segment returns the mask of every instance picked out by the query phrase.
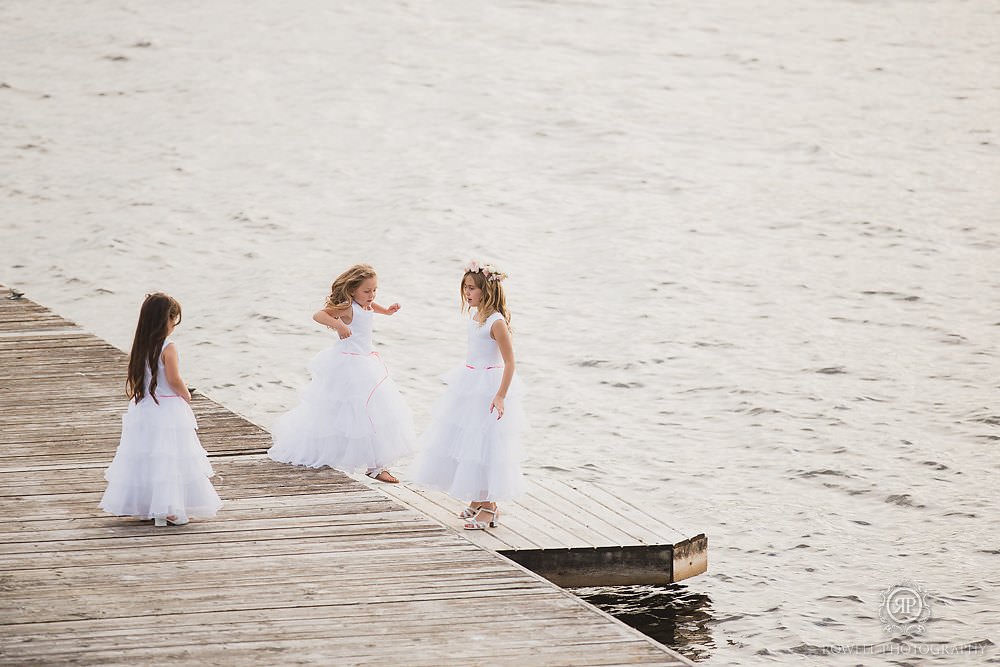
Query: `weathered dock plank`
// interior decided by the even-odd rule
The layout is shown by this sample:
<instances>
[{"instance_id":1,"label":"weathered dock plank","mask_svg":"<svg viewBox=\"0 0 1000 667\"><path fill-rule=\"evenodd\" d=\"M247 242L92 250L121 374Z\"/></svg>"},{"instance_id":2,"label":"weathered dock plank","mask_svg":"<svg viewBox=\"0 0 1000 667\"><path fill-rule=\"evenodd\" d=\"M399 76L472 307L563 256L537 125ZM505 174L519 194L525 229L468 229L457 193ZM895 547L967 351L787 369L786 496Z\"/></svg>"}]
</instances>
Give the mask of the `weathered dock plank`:
<instances>
[{"instance_id":1,"label":"weathered dock plank","mask_svg":"<svg viewBox=\"0 0 1000 667\"><path fill-rule=\"evenodd\" d=\"M269 443L268 433L201 395L194 402L202 439L218 475L216 486L227 503L216 519L157 529L148 522L108 516L98 510L104 468L113 456L125 402L121 390L126 355L27 300L8 300L9 290L0 286L0 665L223 665L280 664L533 665L692 664L675 653L517 565L469 541L404 504L335 471L302 469L275 464L261 455Z\"/></svg>"},{"instance_id":2,"label":"weathered dock plank","mask_svg":"<svg viewBox=\"0 0 1000 667\"><path fill-rule=\"evenodd\" d=\"M562 586L572 587L674 583L707 571L707 537L672 527L663 520L624 500L595 484L576 485L548 478L528 477L528 492L517 501L502 504L500 526L488 531L464 531L467 539L517 562ZM415 488L405 484L377 487L382 491L454 530L461 530L462 521L455 516L463 506L442 493Z\"/></svg>"}]
</instances>

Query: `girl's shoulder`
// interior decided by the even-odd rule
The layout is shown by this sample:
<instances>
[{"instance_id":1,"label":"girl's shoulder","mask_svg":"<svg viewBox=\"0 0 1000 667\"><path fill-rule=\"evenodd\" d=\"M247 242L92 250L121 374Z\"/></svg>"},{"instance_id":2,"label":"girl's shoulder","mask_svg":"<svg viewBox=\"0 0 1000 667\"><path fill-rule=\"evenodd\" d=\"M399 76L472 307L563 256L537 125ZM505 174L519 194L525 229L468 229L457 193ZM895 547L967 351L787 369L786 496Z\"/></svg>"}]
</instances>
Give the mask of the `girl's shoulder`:
<instances>
[{"instance_id":1,"label":"girl's shoulder","mask_svg":"<svg viewBox=\"0 0 1000 667\"><path fill-rule=\"evenodd\" d=\"M168 357L173 357L177 356L177 347L174 342L169 336L164 341L161 349L160 356L161 361Z\"/></svg>"},{"instance_id":2,"label":"girl's shoulder","mask_svg":"<svg viewBox=\"0 0 1000 667\"><path fill-rule=\"evenodd\" d=\"M326 313L331 316L341 318L346 317L351 318L356 311L357 304L352 301L350 305L341 307L336 307L328 305L321 309L321 311Z\"/></svg>"},{"instance_id":3,"label":"girl's shoulder","mask_svg":"<svg viewBox=\"0 0 1000 667\"><path fill-rule=\"evenodd\" d=\"M498 312L494 312L481 321L478 318L474 320L477 327L481 330L490 332L494 329L497 322L504 322L506 327L506 321L503 315Z\"/></svg>"},{"instance_id":4,"label":"girl's shoulder","mask_svg":"<svg viewBox=\"0 0 1000 667\"><path fill-rule=\"evenodd\" d=\"M353 301L348 305L341 306L325 305L322 309L323 311L335 316L353 312L354 308L357 304Z\"/></svg>"}]
</instances>

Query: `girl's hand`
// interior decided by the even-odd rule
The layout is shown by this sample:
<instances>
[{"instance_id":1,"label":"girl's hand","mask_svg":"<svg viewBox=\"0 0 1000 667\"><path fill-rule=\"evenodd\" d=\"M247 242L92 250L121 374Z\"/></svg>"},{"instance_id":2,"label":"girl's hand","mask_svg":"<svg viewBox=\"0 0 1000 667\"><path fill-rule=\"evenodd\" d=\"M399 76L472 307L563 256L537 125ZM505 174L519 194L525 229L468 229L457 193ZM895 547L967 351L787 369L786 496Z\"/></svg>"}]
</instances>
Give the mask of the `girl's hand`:
<instances>
[{"instance_id":1,"label":"girl's hand","mask_svg":"<svg viewBox=\"0 0 1000 667\"><path fill-rule=\"evenodd\" d=\"M398 311L401 307L399 303L394 303L385 309L386 311L386 315L391 315Z\"/></svg>"},{"instance_id":2,"label":"girl's hand","mask_svg":"<svg viewBox=\"0 0 1000 667\"><path fill-rule=\"evenodd\" d=\"M504 413L504 397L497 394L493 399L490 405L490 413L492 414L495 408L497 412L497 420L501 419Z\"/></svg>"},{"instance_id":3,"label":"girl's hand","mask_svg":"<svg viewBox=\"0 0 1000 667\"><path fill-rule=\"evenodd\" d=\"M347 326L343 326L337 329L337 332L341 340L348 338L352 335L352 331Z\"/></svg>"}]
</instances>

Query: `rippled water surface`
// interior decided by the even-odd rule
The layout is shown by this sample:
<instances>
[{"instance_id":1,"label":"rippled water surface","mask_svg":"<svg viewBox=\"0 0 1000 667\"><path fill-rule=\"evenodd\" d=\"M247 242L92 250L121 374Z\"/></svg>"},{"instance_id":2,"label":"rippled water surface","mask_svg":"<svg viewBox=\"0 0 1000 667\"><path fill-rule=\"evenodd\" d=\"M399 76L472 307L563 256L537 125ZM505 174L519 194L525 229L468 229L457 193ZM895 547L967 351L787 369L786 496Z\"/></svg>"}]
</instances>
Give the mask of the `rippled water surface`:
<instances>
[{"instance_id":1,"label":"rippled water surface","mask_svg":"<svg viewBox=\"0 0 1000 667\"><path fill-rule=\"evenodd\" d=\"M437 376L460 359L459 264L470 255L492 257L507 270L520 374L532 390L528 472L599 482L710 539L710 573L666 588L579 591L582 595L704 664L976 664L997 658L1000 576L998 351L1000 287L1000 6L987 0L697 2L519 1L212 3L5 1L0 14L0 279L125 349L143 293L162 288L182 300L185 316L178 338L189 383L264 426L293 404L309 358L331 341L310 319L332 278L349 264L367 260L380 270L380 300L404 305L398 316L378 320L376 334L383 355L422 426L441 388ZM939 650L931 656L837 654L830 649L886 642L878 612L881 592L906 580L927 590L933 614L922 639ZM945 654L940 648L974 641L984 654Z\"/></svg>"}]
</instances>

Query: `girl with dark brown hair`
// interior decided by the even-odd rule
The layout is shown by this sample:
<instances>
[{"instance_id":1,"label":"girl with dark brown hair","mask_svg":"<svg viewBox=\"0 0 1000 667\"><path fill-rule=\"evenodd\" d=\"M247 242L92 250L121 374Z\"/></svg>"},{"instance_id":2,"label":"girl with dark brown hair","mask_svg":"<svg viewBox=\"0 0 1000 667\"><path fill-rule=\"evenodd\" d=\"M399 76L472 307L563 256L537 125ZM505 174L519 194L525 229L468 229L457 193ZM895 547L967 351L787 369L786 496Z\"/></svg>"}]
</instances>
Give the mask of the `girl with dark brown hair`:
<instances>
[{"instance_id":1,"label":"girl with dark brown hair","mask_svg":"<svg viewBox=\"0 0 1000 667\"><path fill-rule=\"evenodd\" d=\"M162 293L154 293L146 296L141 308L129 359L126 392L131 400L123 420L120 442L113 461L104 476L109 483L99 506L111 514L153 519L156 526L187 524L190 516L213 517L222 504L209 479L214 474L196 433L197 424L189 403L193 399L180 374L177 347L169 338L181 320L181 306L174 298Z\"/></svg>"}]
</instances>

